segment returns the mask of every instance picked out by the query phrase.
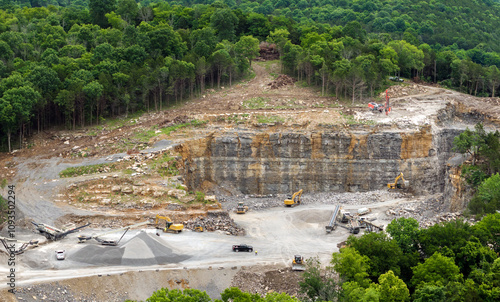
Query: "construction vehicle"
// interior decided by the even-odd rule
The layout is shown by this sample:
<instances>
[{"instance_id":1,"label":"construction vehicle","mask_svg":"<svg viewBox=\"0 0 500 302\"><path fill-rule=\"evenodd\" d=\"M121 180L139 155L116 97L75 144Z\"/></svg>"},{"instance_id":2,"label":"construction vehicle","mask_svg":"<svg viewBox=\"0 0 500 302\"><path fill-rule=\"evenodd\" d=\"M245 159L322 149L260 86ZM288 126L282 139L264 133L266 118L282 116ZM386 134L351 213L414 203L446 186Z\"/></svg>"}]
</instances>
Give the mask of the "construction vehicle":
<instances>
[{"instance_id":1,"label":"construction vehicle","mask_svg":"<svg viewBox=\"0 0 500 302\"><path fill-rule=\"evenodd\" d=\"M155 219L154 224L157 229L162 229L164 233L165 232L175 233L179 233L184 229L184 225L182 224L174 224L172 220L169 217L157 215ZM165 225L164 226L160 226L159 224L160 220L164 220L165 221Z\"/></svg>"},{"instance_id":2,"label":"construction vehicle","mask_svg":"<svg viewBox=\"0 0 500 302\"><path fill-rule=\"evenodd\" d=\"M388 93L387 89L385 98L386 100L385 104L379 104L375 102L370 102L368 105L369 108L373 111L377 111L381 113L382 113L384 110L387 116L388 114L391 110Z\"/></svg>"},{"instance_id":3,"label":"construction vehicle","mask_svg":"<svg viewBox=\"0 0 500 302\"><path fill-rule=\"evenodd\" d=\"M304 260L302 256L300 255L295 255L293 260L292 263L292 271L303 271L306 269L304 264Z\"/></svg>"},{"instance_id":4,"label":"construction vehicle","mask_svg":"<svg viewBox=\"0 0 500 302\"><path fill-rule=\"evenodd\" d=\"M67 235L71 233L73 233L81 229L90 225L90 223L86 223L88 224L82 226L76 227L73 226L61 229L45 224L32 222L32 224L36 226L36 230L50 240L58 240L63 238Z\"/></svg>"},{"instance_id":5,"label":"construction vehicle","mask_svg":"<svg viewBox=\"0 0 500 302\"><path fill-rule=\"evenodd\" d=\"M238 202L237 208L236 209L236 213L239 214L245 214L248 210L249 209L248 206L244 205L244 203L242 202Z\"/></svg>"},{"instance_id":6,"label":"construction vehicle","mask_svg":"<svg viewBox=\"0 0 500 302\"><path fill-rule=\"evenodd\" d=\"M194 231L197 232L204 232L204 229L202 225L198 224L196 225L195 226Z\"/></svg>"},{"instance_id":7,"label":"construction vehicle","mask_svg":"<svg viewBox=\"0 0 500 302\"><path fill-rule=\"evenodd\" d=\"M78 236L79 243L82 243L92 239L98 242L103 245L113 246L117 246L121 240L123 238L130 228L138 227L143 225L150 224L152 220L147 220L149 221L139 223L132 225L109 231L98 235L88 236L82 235ZM118 232L124 230L126 230L125 231L119 239L120 240L108 240L100 238L101 237L110 234Z\"/></svg>"},{"instance_id":8,"label":"construction vehicle","mask_svg":"<svg viewBox=\"0 0 500 302\"><path fill-rule=\"evenodd\" d=\"M383 227L378 225L376 225L364 218L359 220L361 228L365 228L365 232L376 232L383 231Z\"/></svg>"},{"instance_id":9,"label":"construction vehicle","mask_svg":"<svg viewBox=\"0 0 500 302\"><path fill-rule=\"evenodd\" d=\"M27 241L23 241L11 238L5 237L0 237L0 240L4 246L6 250L8 255L12 254L17 255L21 254L29 247L37 247L38 245L38 241L34 240ZM15 247L16 242L17 243L21 243L21 246L16 251Z\"/></svg>"},{"instance_id":10,"label":"construction vehicle","mask_svg":"<svg viewBox=\"0 0 500 302\"><path fill-rule=\"evenodd\" d=\"M395 179L394 183L388 183L387 185L388 189L394 189L399 188L397 189L405 188L409 188L409 181L405 180L404 177L403 173L401 172ZM400 184L399 180L403 181Z\"/></svg>"},{"instance_id":11,"label":"construction vehicle","mask_svg":"<svg viewBox=\"0 0 500 302\"><path fill-rule=\"evenodd\" d=\"M303 192L303 190L302 189L297 192L296 192L290 197L289 197L286 199L284 201L285 206L289 207L293 207L298 205L302 202L301 201L300 199Z\"/></svg>"}]
</instances>

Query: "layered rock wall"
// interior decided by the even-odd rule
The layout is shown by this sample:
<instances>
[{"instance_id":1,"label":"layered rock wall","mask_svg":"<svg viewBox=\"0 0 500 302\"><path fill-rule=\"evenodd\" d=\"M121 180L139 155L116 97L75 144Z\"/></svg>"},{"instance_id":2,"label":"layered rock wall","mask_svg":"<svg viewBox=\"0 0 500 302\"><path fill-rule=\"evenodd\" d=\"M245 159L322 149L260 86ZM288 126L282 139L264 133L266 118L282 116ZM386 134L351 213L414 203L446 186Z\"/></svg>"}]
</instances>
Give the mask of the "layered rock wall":
<instances>
[{"instance_id":1,"label":"layered rock wall","mask_svg":"<svg viewBox=\"0 0 500 302\"><path fill-rule=\"evenodd\" d=\"M184 143L177 148L183 159L183 171L187 186L194 191L198 189L205 180L216 184L229 183L244 194L273 194L290 193L302 189L307 192L337 191L342 192L365 191L382 189L402 171L416 191L430 193L443 192L445 184L446 160L450 157L453 138L461 131L455 130L441 130L434 134L430 126L411 131L401 131L376 127L370 127L347 129L326 129L314 132L274 131L243 131L223 132L200 139Z\"/></svg>"}]
</instances>

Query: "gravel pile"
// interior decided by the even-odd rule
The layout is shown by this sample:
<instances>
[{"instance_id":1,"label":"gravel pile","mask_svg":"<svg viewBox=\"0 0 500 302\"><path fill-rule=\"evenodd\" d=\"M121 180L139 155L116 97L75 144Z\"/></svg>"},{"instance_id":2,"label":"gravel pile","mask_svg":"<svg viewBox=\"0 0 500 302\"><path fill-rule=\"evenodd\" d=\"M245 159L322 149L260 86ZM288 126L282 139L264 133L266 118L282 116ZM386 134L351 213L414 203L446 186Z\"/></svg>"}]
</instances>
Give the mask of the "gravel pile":
<instances>
[{"instance_id":1,"label":"gravel pile","mask_svg":"<svg viewBox=\"0 0 500 302\"><path fill-rule=\"evenodd\" d=\"M413 218L417 220L421 228L427 228L438 223L450 221L464 218L460 212L449 212L449 204L446 204L442 195L438 194L419 201L406 203L395 207L387 211L386 213L389 217L393 217L394 219L403 217L406 218ZM468 220L469 223L473 223L475 220Z\"/></svg>"},{"instance_id":2,"label":"gravel pile","mask_svg":"<svg viewBox=\"0 0 500 302\"><path fill-rule=\"evenodd\" d=\"M233 219L229 217L228 212L219 210L217 211L209 211L208 216L204 217L198 217L190 220L185 223L185 228L189 229L194 230L197 225L201 225L205 231L224 231L228 235L245 235L245 230L241 228L235 223Z\"/></svg>"},{"instance_id":3,"label":"gravel pile","mask_svg":"<svg viewBox=\"0 0 500 302\"><path fill-rule=\"evenodd\" d=\"M69 287L60 285L58 282L40 285L36 285L28 287L18 288L18 289L15 295L18 301L45 301L58 302L62 301L81 302L95 302L102 301L102 299L97 297L96 294L86 295L81 292L76 292L72 290ZM122 292L110 290L107 293L106 301L124 301L128 297Z\"/></svg>"},{"instance_id":4,"label":"gravel pile","mask_svg":"<svg viewBox=\"0 0 500 302\"><path fill-rule=\"evenodd\" d=\"M177 263L189 258L190 256L174 254L171 248L145 232L140 233L121 245L122 246L103 246L94 244L90 244L71 255L71 260L79 262L99 266L120 265L135 266L164 264L169 263Z\"/></svg>"}]
</instances>

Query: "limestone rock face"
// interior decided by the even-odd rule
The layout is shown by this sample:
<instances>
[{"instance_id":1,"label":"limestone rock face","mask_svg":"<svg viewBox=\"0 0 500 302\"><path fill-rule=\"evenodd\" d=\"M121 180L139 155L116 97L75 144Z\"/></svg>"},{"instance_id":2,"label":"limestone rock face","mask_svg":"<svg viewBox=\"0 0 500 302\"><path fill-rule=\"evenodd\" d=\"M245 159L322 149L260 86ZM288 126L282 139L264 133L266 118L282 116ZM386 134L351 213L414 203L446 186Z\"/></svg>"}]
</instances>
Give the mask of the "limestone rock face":
<instances>
[{"instance_id":1,"label":"limestone rock face","mask_svg":"<svg viewBox=\"0 0 500 302\"><path fill-rule=\"evenodd\" d=\"M183 172L185 181L190 190L197 190L205 180L218 184L229 182L243 194L281 194L293 192L302 189L306 192L322 192L326 191L351 192L382 189L402 171L412 187L421 192L432 193L443 192L445 184L446 162L452 154L452 139L462 131L454 129L443 129L433 132L430 126L412 130L402 130L387 128L366 126L349 129L343 128L311 132L294 131L268 132L243 130L213 134L204 138L183 143L176 148L182 155Z\"/></svg>"}]
</instances>

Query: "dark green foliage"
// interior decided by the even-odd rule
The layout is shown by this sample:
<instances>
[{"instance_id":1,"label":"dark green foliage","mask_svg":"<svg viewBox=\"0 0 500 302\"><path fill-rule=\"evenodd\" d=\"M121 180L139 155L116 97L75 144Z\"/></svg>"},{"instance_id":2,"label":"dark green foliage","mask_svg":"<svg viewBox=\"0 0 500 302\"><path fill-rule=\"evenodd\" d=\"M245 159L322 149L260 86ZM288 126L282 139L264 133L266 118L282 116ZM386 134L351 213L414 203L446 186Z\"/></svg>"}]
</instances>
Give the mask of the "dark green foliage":
<instances>
[{"instance_id":1,"label":"dark green foliage","mask_svg":"<svg viewBox=\"0 0 500 302\"><path fill-rule=\"evenodd\" d=\"M311 258L306 260L306 270L303 274L303 281L299 282L301 293L303 293L307 296L306 301L335 301L341 294L341 290L337 283L331 274L324 275L321 271L321 264L317 258Z\"/></svg>"},{"instance_id":2,"label":"dark green foliage","mask_svg":"<svg viewBox=\"0 0 500 302\"><path fill-rule=\"evenodd\" d=\"M7 221L8 215L8 204L7 200L0 196L0 224L5 223L3 222Z\"/></svg>"},{"instance_id":3,"label":"dark green foliage","mask_svg":"<svg viewBox=\"0 0 500 302\"><path fill-rule=\"evenodd\" d=\"M362 255L367 256L370 260L370 267L369 274L372 279L375 280L382 274L386 273L387 271L392 270L398 277L400 274L399 260L403 254L396 241L388 237L386 233L369 233L359 237L352 236L347 240L347 244L358 251Z\"/></svg>"}]
</instances>

